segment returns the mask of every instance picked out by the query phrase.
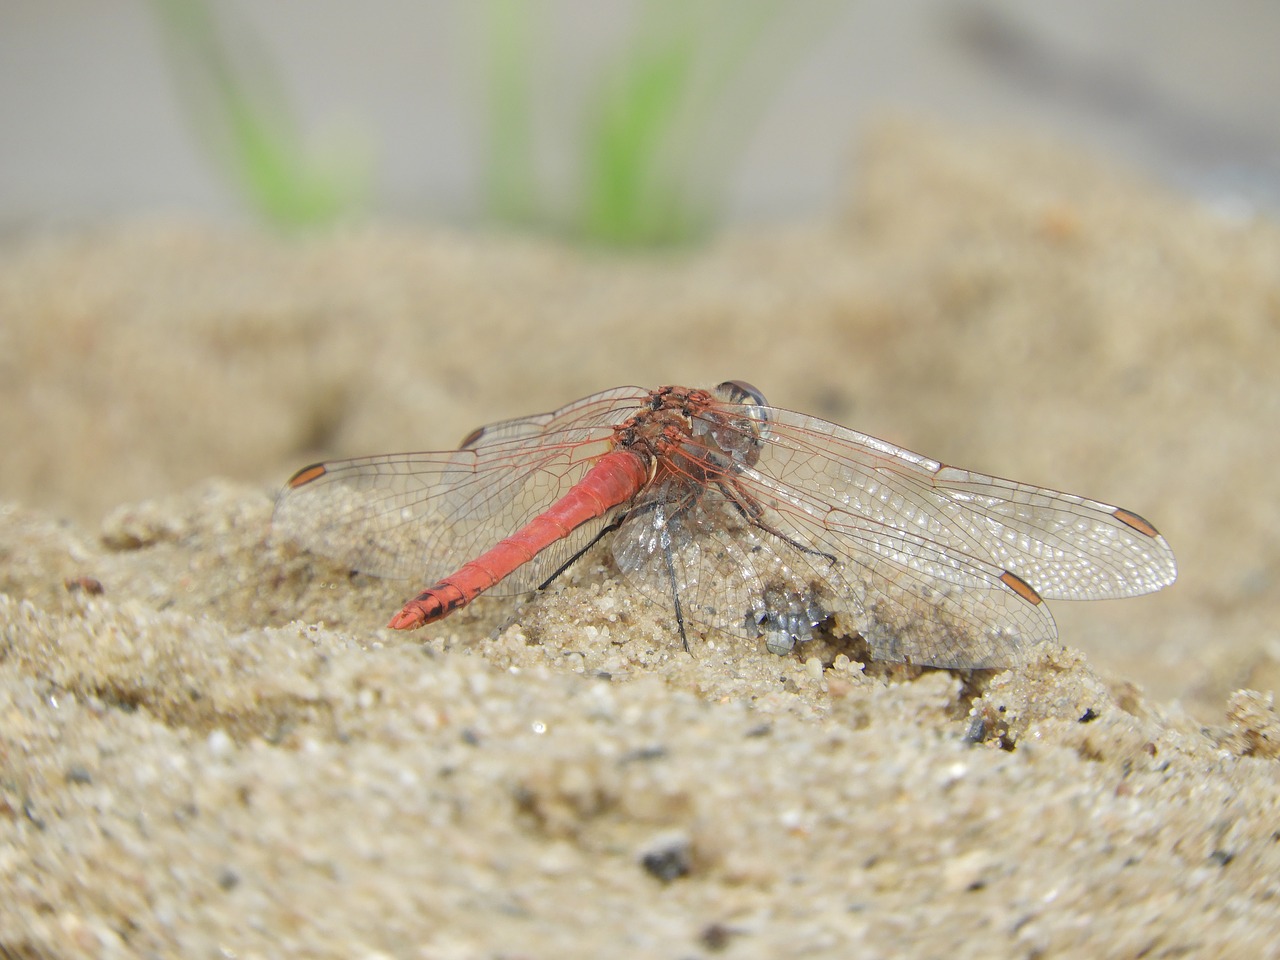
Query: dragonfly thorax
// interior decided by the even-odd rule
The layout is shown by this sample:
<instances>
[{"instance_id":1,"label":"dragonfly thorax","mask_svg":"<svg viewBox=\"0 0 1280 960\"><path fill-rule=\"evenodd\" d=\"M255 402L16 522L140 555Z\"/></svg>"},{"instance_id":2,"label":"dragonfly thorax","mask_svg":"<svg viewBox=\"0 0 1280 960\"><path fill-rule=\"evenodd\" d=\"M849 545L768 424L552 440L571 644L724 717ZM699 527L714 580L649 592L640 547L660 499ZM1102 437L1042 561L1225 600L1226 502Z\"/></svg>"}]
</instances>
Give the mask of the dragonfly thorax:
<instances>
[{"instance_id":1,"label":"dragonfly thorax","mask_svg":"<svg viewBox=\"0 0 1280 960\"><path fill-rule=\"evenodd\" d=\"M758 458L765 417L762 396L744 384L732 382L719 385L714 392L676 387L665 387L653 392L650 406L623 422L615 431L615 446L638 453L668 477L680 477L697 484L715 482L755 463Z\"/></svg>"}]
</instances>

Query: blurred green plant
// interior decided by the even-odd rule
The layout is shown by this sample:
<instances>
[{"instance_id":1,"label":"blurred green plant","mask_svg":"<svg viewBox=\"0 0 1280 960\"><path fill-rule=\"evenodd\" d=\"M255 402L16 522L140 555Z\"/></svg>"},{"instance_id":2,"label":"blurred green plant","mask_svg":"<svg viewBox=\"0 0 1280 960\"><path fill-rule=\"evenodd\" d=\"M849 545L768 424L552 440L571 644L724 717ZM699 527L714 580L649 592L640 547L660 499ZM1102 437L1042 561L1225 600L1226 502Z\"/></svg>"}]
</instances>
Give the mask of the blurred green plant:
<instances>
[{"instance_id":1,"label":"blurred green plant","mask_svg":"<svg viewBox=\"0 0 1280 960\"><path fill-rule=\"evenodd\" d=\"M706 233L721 211L730 170L778 82L842 5L841 0L639 0L634 25L619 51L592 83L577 133L576 188L563 203L548 200L535 157L535 11L546 6L528 0L484 0L483 36L487 39L488 147L485 183L490 214L504 222L567 230L583 242L618 246L653 246L685 243Z\"/></svg>"},{"instance_id":2,"label":"blurred green plant","mask_svg":"<svg viewBox=\"0 0 1280 960\"><path fill-rule=\"evenodd\" d=\"M318 146L306 143L282 83L262 45L245 24L230 22L229 5L219 5L217 15L210 0L151 0L195 133L259 216L286 229L324 224L355 211L364 201L371 178L371 153L367 141L347 130L330 130Z\"/></svg>"},{"instance_id":3,"label":"blurred green plant","mask_svg":"<svg viewBox=\"0 0 1280 960\"><path fill-rule=\"evenodd\" d=\"M538 137L558 134L545 123L539 91L549 49L538 44L557 0L474 0L483 47L485 156L481 189L488 214L499 222L565 233L585 243L618 246L656 246L686 243L706 234L721 212L730 175L746 139L779 82L846 0L635 0L633 26L587 86L568 135L572 170L569 190L555 191L539 162ZM269 54L246 24L234 21L234 5L206 0L151 0L193 128L220 167L259 216L286 229L319 225L355 211L366 198L373 168L367 140L347 132L308 145ZM569 90L549 90L558 105L572 100Z\"/></svg>"},{"instance_id":4,"label":"blurred green plant","mask_svg":"<svg viewBox=\"0 0 1280 960\"><path fill-rule=\"evenodd\" d=\"M482 190L489 215L505 223L523 226L535 226L541 219L534 146L533 45L536 4L530 0L482 0L480 32L484 42L487 75L484 79L486 101L484 112L487 139Z\"/></svg>"}]
</instances>

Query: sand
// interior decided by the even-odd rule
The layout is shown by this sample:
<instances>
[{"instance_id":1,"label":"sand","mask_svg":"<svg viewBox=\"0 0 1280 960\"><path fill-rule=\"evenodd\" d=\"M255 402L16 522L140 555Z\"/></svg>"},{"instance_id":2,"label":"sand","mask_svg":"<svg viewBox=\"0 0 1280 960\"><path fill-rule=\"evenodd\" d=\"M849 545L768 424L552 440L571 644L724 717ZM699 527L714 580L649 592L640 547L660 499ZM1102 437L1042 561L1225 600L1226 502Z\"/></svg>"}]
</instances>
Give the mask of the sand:
<instances>
[{"instance_id":1,"label":"sand","mask_svg":"<svg viewBox=\"0 0 1280 960\"><path fill-rule=\"evenodd\" d=\"M531 240L379 223L296 240L161 220L9 241L0 259L0 752L0 956L367 957L1047 957L1280 956L1280 722L1271 699L1280 679L1279 499L1280 228L1264 219L1228 216L1056 145L893 123L871 134L845 204L821 222L731 232L701 251L623 258ZM612 384L712 383L749 379L775 403L839 421L947 461L1124 504L1158 525L1180 557L1180 582L1154 597L1100 604L1053 604L1062 637L1013 671L968 675L859 662L856 648L823 642L785 658L713 638L683 652L666 615L613 577L604 554L591 556L542 596L488 601L412 635L380 628L415 586L359 576L271 535L272 496L286 475L318 456L453 447L476 423L550 408Z\"/></svg>"}]
</instances>

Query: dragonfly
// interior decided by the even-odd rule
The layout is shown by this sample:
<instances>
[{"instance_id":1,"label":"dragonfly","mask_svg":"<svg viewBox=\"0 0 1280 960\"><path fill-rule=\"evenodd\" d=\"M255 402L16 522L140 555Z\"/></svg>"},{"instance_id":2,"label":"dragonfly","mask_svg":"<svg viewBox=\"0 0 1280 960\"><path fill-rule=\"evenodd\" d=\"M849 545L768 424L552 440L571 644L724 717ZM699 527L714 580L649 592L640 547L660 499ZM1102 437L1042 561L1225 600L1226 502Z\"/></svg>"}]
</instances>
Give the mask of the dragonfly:
<instances>
[{"instance_id":1,"label":"dragonfly","mask_svg":"<svg viewBox=\"0 0 1280 960\"><path fill-rule=\"evenodd\" d=\"M954 669L1004 668L1018 664L1032 647L1058 637L1046 600L1094 600L1135 596L1160 590L1176 581L1176 558L1164 537L1136 512L1083 497L957 468L816 417L770 406L756 387L730 380L712 389L617 387L549 412L475 429L456 451L394 454L314 463L293 474L276 502L274 525L305 548L363 573L430 583L395 615L388 626L408 630L441 620L483 595L520 595L544 588L596 545L606 541L616 569L639 593L669 608L686 651L692 631L736 637L783 656L817 635L861 637L874 659Z\"/></svg>"}]
</instances>

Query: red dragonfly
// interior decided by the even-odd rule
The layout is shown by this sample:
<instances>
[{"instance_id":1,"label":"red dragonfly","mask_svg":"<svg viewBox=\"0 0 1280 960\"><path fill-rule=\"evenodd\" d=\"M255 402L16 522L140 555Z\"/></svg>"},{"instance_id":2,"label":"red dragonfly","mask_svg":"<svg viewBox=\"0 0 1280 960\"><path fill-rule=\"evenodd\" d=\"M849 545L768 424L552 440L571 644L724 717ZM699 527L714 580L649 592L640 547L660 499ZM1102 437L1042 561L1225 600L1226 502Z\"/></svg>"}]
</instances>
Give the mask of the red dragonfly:
<instances>
[{"instance_id":1,"label":"red dragonfly","mask_svg":"<svg viewBox=\"0 0 1280 960\"><path fill-rule=\"evenodd\" d=\"M676 386L611 388L547 414L500 422L474 431L457 451L396 454L313 464L294 474L276 505L275 524L307 548L370 574L431 582L388 625L403 630L440 620L485 592L519 594L544 587L598 542L607 539L618 571L649 598L669 605L686 650L690 625L766 644L781 655L822 630L863 638L875 658L960 669L1011 666L1029 647L1057 636L1045 599L1104 599L1146 594L1174 583L1177 565L1167 541L1145 519L1128 510L1076 496L955 468L818 418L768 406L755 387L732 380L709 391Z\"/></svg>"}]
</instances>

